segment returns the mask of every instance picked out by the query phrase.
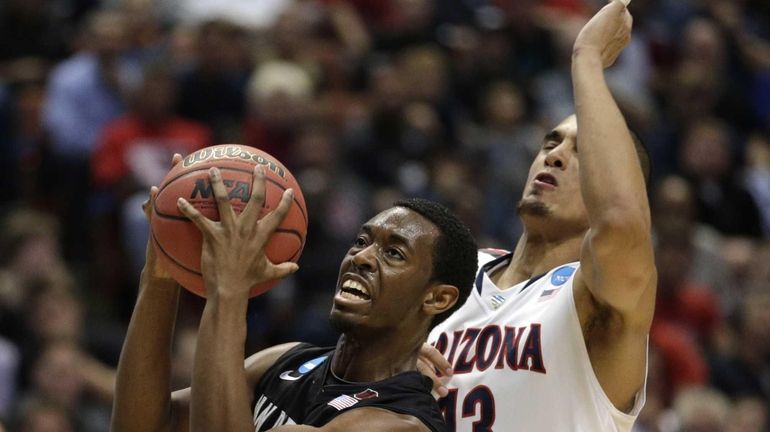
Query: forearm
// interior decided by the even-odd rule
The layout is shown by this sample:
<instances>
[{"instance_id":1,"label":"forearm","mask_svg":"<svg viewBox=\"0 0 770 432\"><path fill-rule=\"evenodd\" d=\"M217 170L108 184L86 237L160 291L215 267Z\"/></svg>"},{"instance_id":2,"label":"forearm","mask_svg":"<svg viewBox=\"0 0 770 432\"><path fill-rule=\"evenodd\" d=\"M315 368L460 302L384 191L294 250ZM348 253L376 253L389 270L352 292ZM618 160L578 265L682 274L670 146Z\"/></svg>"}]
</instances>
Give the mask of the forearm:
<instances>
[{"instance_id":1,"label":"forearm","mask_svg":"<svg viewBox=\"0 0 770 432\"><path fill-rule=\"evenodd\" d=\"M170 395L171 348L179 296L179 288L175 281L152 279L143 274L141 279L139 296L135 306L122 351L118 367L112 421L112 430L117 432L124 431L157 431L168 430L172 422Z\"/></svg>"},{"instance_id":2,"label":"forearm","mask_svg":"<svg viewBox=\"0 0 770 432\"><path fill-rule=\"evenodd\" d=\"M577 49L573 55L572 72L578 127L578 137L581 190L592 228L608 225L637 224L641 230L649 225L649 211L644 180L639 161L631 136L624 119L606 84L601 57L598 53Z\"/></svg>"},{"instance_id":3,"label":"forearm","mask_svg":"<svg viewBox=\"0 0 770 432\"><path fill-rule=\"evenodd\" d=\"M246 331L246 319L247 297L240 295L232 297L211 296L207 302L201 320L193 370L191 401L191 430L196 431L224 430L233 432L242 431L253 431L250 406L251 396L248 386L244 366Z\"/></svg>"}]
</instances>

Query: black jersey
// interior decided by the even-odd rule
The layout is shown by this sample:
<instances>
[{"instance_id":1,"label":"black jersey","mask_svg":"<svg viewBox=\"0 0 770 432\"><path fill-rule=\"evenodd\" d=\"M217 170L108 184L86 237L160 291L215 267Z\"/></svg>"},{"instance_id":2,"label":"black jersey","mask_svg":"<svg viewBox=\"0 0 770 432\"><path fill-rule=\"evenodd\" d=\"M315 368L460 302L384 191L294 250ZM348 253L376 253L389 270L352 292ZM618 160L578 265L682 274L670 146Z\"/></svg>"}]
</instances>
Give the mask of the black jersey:
<instances>
[{"instance_id":1,"label":"black jersey","mask_svg":"<svg viewBox=\"0 0 770 432\"><path fill-rule=\"evenodd\" d=\"M377 382L361 383L346 382L334 376L329 367L334 351L334 347L317 347L302 342L285 353L265 373L254 389L253 418L256 432L263 431L286 424L298 424L321 426L348 410L363 407L375 407L416 417L434 432L444 432L446 428L437 403L430 393L432 386L431 380L416 371L405 372Z\"/></svg>"}]
</instances>

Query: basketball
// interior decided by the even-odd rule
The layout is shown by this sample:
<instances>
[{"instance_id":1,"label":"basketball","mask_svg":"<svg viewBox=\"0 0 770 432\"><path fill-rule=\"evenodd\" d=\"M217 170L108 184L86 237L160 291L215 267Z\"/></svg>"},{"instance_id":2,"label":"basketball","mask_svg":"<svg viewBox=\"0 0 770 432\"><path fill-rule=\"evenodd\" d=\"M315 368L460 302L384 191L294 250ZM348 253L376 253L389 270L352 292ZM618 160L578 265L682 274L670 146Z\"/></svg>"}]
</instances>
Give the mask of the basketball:
<instances>
[{"instance_id":1,"label":"basketball","mask_svg":"<svg viewBox=\"0 0 770 432\"><path fill-rule=\"evenodd\" d=\"M267 153L252 147L235 144L224 144L205 148L185 157L171 169L162 182L155 200L151 221L151 237L159 260L177 282L190 291L205 298L205 289L201 272L202 235L196 226L177 209L177 198L183 197L207 218L218 222L219 214L209 179L209 168L215 167L219 168L232 207L236 215L240 214L247 204L251 194L254 167L259 164L265 168L265 202L260 214L260 218L277 207L284 191L291 187L294 192L294 199L285 219L273 234L265 248L266 257L275 264L289 261L296 262L299 258L305 243L308 220L304 199L296 179L282 163ZM251 297L262 294L276 284L277 280L255 285L250 292Z\"/></svg>"}]
</instances>

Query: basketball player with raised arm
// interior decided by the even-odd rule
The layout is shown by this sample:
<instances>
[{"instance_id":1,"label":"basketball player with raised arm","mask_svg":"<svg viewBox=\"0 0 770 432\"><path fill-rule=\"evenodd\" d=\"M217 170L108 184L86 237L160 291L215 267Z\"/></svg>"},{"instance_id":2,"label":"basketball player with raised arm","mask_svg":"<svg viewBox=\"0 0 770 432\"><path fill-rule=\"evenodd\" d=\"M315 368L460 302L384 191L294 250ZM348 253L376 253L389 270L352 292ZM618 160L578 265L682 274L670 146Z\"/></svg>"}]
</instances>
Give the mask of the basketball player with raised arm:
<instances>
[{"instance_id":1,"label":"basketball player with raised arm","mask_svg":"<svg viewBox=\"0 0 770 432\"><path fill-rule=\"evenodd\" d=\"M547 134L529 172L529 176L518 209L525 230L513 252L481 250L475 287L465 306L431 332L429 340L449 363L435 360L436 351L424 346L422 358L445 370L450 364L453 372L439 401L451 431L474 431L601 432L630 431L645 399L648 333L654 310L656 282L645 181L650 164L640 144L633 138L605 82L602 70L611 65L630 39L631 17L623 3L615 0L599 11L584 27L575 41L572 59L572 73L576 111Z\"/></svg>"},{"instance_id":2,"label":"basketball player with raised arm","mask_svg":"<svg viewBox=\"0 0 770 432\"><path fill-rule=\"evenodd\" d=\"M431 328L451 314L469 296L476 266L477 247L468 229L443 206L426 200L402 200L365 223L341 264L330 321L342 334L336 347L321 348L301 343L287 343L258 352L244 361L247 304L250 286L285 276L298 268L292 263L274 265L264 256L263 247L285 216L293 196L287 190L276 210L258 219L264 198L264 172L255 170L250 201L238 217L233 213L219 170L209 171L221 221L210 221L181 198L178 207L203 232L202 271L207 292L207 299L199 330L191 388L170 393L170 350L180 289L156 261L153 248L149 245L138 297L119 364L112 423L112 431L282 431L446 431L444 421L432 395L430 379L416 371L417 356ZM148 208L152 206L158 188L152 188Z\"/></svg>"}]
</instances>

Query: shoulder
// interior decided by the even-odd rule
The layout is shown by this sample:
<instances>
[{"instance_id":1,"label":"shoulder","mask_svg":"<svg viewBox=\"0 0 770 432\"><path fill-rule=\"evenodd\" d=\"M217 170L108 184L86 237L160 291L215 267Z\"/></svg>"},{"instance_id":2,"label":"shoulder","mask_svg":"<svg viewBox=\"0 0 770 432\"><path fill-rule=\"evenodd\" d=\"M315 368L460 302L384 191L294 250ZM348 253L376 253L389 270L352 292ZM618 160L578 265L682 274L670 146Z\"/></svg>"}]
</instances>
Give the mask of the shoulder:
<instances>
[{"instance_id":1,"label":"shoulder","mask_svg":"<svg viewBox=\"0 0 770 432\"><path fill-rule=\"evenodd\" d=\"M283 356L293 349L301 348L304 344L297 342L290 342L268 348L260 351L248 357L245 361L244 366L246 370L247 377L247 381L252 389L265 372Z\"/></svg>"}]
</instances>

